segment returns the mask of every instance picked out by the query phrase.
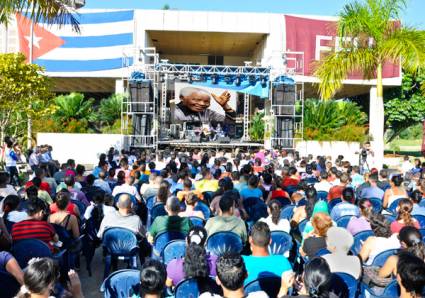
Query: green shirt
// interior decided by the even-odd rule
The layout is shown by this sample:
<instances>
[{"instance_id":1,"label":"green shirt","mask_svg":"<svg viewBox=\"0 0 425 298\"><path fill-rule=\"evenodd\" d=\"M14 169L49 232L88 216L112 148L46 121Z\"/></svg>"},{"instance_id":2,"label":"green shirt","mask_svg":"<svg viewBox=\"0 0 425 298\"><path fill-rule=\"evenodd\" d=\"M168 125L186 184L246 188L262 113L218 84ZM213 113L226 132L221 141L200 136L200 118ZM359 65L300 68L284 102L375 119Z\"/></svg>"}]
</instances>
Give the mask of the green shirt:
<instances>
[{"instance_id":1,"label":"green shirt","mask_svg":"<svg viewBox=\"0 0 425 298\"><path fill-rule=\"evenodd\" d=\"M171 216L166 215L164 216L157 216L149 229L149 233L154 239L158 234L169 231L180 232L184 234L187 234L192 226L191 222L187 217Z\"/></svg>"},{"instance_id":2,"label":"green shirt","mask_svg":"<svg viewBox=\"0 0 425 298\"><path fill-rule=\"evenodd\" d=\"M246 226L243 220L235 216L218 216L209 219L206 224L205 228L210 236L215 233L225 231L229 231L234 233L240 236L243 242L247 242L247 233Z\"/></svg>"}]
</instances>

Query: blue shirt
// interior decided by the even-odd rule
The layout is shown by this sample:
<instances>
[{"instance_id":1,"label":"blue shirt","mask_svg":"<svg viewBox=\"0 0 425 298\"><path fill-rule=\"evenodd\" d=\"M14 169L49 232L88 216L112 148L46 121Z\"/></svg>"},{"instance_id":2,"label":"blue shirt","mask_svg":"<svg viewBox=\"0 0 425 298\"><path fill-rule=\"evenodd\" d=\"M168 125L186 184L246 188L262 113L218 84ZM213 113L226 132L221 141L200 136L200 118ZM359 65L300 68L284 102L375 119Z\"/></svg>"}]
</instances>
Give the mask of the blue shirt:
<instances>
[{"instance_id":1,"label":"blue shirt","mask_svg":"<svg viewBox=\"0 0 425 298\"><path fill-rule=\"evenodd\" d=\"M374 187L370 186L372 187L367 187L361 190L361 198L377 198L382 199L384 195L384 191L380 188L378 187Z\"/></svg>"},{"instance_id":2,"label":"blue shirt","mask_svg":"<svg viewBox=\"0 0 425 298\"><path fill-rule=\"evenodd\" d=\"M292 267L287 258L281 255L258 256L254 256L242 256L249 276L245 279L244 283L245 285L261 276L276 276L281 277L283 272L292 271Z\"/></svg>"},{"instance_id":3,"label":"blue shirt","mask_svg":"<svg viewBox=\"0 0 425 298\"><path fill-rule=\"evenodd\" d=\"M349 215L358 217L360 216L360 212L359 208L355 205L347 202L341 202L334 207L331 212L331 217L334 221L341 217Z\"/></svg>"},{"instance_id":4,"label":"blue shirt","mask_svg":"<svg viewBox=\"0 0 425 298\"><path fill-rule=\"evenodd\" d=\"M421 215L425 216L425 207L422 207L417 204L414 204L413 207L411 214L414 215Z\"/></svg>"},{"instance_id":5,"label":"blue shirt","mask_svg":"<svg viewBox=\"0 0 425 298\"><path fill-rule=\"evenodd\" d=\"M247 187L247 188L242 189L240 192L241 197L244 199L251 197L254 197L261 198L263 194L262 195L262 191L258 188L252 189Z\"/></svg>"},{"instance_id":6,"label":"blue shirt","mask_svg":"<svg viewBox=\"0 0 425 298\"><path fill-rule=\"evenodd\" d=\"M244 189L248 187L246 182L241 182L239 183L235 183L234 185L234 189L236 189L239 193Z\"/></svg>"}]
</instances>

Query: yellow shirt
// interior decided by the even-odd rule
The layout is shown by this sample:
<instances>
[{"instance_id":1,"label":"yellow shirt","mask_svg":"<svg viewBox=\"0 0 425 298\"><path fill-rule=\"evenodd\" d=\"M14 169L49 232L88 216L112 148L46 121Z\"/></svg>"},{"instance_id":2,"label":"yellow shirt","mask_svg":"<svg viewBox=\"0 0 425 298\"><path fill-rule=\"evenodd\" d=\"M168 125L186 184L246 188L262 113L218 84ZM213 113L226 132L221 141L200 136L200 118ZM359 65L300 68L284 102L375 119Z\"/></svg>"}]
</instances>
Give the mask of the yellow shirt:
<instances>
[{"instance_id":1,"label":"yellow shirt","mask_svg":"<svg viewBox=\"0 0 425 298\"><path fill-rule=\"evenodd\" d=\"M201 192L202 193L208 191L214 192L217 191L218 187L218 180L213 179L209 180L202 179L202 180L195 182L195 189Z\"/></svg>"}]
</instances>

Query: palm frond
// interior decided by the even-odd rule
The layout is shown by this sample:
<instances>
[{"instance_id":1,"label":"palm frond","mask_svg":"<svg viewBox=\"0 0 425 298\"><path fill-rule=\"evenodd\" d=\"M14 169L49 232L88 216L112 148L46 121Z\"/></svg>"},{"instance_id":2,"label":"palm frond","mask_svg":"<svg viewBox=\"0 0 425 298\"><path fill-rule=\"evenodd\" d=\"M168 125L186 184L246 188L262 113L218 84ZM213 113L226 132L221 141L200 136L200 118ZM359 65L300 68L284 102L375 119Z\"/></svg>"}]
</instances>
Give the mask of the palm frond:
<instances>
[{"instance_id":1,"label":"palm frond","mask_svg":"<svg viewBox=\"0 0 425 298\"><path fill-rule=\"evenodd\" d=\"M357 71L361 71L365 79L371 79L374 75L376 69L377 63L375 52L373 49L365 48L360 48L355 50L347 49L328 55L321 63L316 66L315 76L319 78L320 82L318 87L321 98L325 99L329 99L334 95L337 90L341 88L343 80L351 73Z\"/></svg>"},{"instance_id":2,"label":"palm frond","mask_svg":"<svg viewBox=\"0 0 425 298\"><path fill-rule=\"evenodd\" d=\"M389 37L382 43L380 52L384 60L389 60L395 63L399 63L401 58L401 64L404 70L410 73L414 73L421 67L425 67L425 32L417 30L408 27L404 27L393 31Z\"/></svg>"}]
</instances>

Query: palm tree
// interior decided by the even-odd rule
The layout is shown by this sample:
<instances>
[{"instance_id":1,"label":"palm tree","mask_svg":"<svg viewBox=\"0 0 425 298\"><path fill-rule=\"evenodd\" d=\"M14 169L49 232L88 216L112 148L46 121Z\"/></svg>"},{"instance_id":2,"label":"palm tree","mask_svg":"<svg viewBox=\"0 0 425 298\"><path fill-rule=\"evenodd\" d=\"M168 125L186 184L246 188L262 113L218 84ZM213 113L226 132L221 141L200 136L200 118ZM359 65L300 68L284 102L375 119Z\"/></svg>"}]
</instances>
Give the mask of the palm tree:
<instances>
[{"instance_id":1,"label":"palm tree","mask_svg":"<svg viewBox=\"0 0 425 298\"><path fill-rule=\"evenodd\" d=\"M377 103L376 110L383 114L383 90L382 71L384 63L389 62L400 64L405 72L414 74L425 65L425 33L410 27L402 26L399 21L401 12L406 6L406 0L367 0L360 2L358 1L345 5L339 16L337 27L337 34L341 41L350 36L352 42L340 42L340 51L328 55L322 62L318 64L314 74L321 80L318 87L322 99L330 99L342 86L343 81L351 72L361 72L364 78L369 80L376 77ZM379 122L382 118L382 123L379 123L379 136L375 140L383 150L383 115L370 115L370 117L378 116Z\"/></svg>"},{"instance_id":2,"label":"palm tree","mask_svg":"<svg viewBox=\"0 0 425 298\"><path fill-rule=\"evenodd\" d=\"M86 0L2 0L2 6L0 10L0 23L7 25L10 21L10 16L15 13L22 12L28 12L32 21L39 22L40 20L44 20L49 24L57 24L62 25L67 24L71 24L73 28L76 32L79 32L79 23L75 15L76 9L84 6Z\"/></svg>"}]
</instances>

